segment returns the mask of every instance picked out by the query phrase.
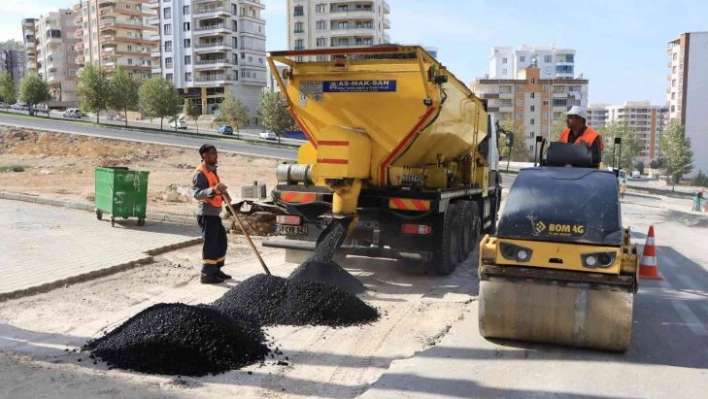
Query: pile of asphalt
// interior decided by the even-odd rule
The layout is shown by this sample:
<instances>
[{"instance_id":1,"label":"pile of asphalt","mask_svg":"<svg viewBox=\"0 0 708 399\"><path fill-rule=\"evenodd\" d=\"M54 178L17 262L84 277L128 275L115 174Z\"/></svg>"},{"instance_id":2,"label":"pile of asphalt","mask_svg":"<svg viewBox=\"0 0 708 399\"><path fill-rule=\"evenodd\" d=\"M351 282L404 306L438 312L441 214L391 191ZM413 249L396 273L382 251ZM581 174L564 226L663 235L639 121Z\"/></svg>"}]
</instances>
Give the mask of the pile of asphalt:
<instances>
[{"instance_id":1,"label":"pile of asphalt","mask_svg":"<svg viewBox=\"0 0 708 399\"><path fill-rule=\"evenodd\" d=\"M379 312L354 295L333 285L309 280L294 281L275 276L261 274L252 277L232 288L212 305L227 315L243 314L256 316L263 325L308 325L345 326L365 324L378 320Z\"/></svg>"},{"instance_id":2,"label":"pile of asphalt","mask_svg":"<svg viewBox=\"0 0 708 399\"><path fill-rule=\"evenodd\" d=\"M219 373L243 367L263 360L270 351L267 346L265 337L258 324L254 319L231 311L228 316L208 306L191 306L177 303L173 304L160 303L152 306L137 314L103 337L88 342L83 349L91 352L91 356L99 358L112 367L153 374L196 376Z\"/></svg>"},{"instance_id":3,"label":"pile of asphalt","mask_svg":"<svg viewBox=\"0 0 708 399\"><path fill-rule=\"evenodd\" d=\"M325 230L320 236L313 255L304 262L290 274L289 279L295 281L318 281L334 285L354 294L363 293L366 289L363 283L344 269L332 259L337 248L339 248L344 240L351 218L333 219Z\"/></svg>"}]
</instances>

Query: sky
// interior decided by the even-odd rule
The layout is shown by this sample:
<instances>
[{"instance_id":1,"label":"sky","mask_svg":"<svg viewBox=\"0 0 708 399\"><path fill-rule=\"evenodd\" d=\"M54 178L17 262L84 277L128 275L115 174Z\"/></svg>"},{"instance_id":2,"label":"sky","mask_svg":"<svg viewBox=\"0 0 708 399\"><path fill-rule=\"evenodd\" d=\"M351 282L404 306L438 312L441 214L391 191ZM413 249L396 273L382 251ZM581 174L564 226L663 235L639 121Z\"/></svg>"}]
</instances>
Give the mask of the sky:
<instances>
[{"instance_id":1,"label":"sky","mask_svg":"<svg viewBox=\"0 0 708 399\"><path fill-rule=\"evenodd\" d=\"M462 81L468 83L488 72L492 47L501 46L516 48L522 45L543 46L553 43L559 48L576 49L575 72L589 79L589 103L621 104L626 101L648 101L656 105L665 105L669 59L666 52L668 42L680 36L682 32L708 31L708 1L704 0L482 0L388 0L391 9L389 34L393 42L438 47L438 59ZM0 0L0 41L11 39L22 40L21 19L38 16L59 7L70 8L77 0ZM266 21L266 46L268 51L287 49L286 0L264 0L266 7L263 17Z\"/></svg>"}]
</instances>

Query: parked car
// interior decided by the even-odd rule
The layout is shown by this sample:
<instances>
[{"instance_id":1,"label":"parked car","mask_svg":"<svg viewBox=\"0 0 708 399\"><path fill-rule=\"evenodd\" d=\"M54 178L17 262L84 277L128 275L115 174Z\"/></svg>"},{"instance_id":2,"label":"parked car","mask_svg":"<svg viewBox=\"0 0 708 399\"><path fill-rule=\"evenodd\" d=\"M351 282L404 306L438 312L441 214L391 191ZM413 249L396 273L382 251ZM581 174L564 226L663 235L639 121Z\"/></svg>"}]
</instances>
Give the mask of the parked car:
<instances>
[{"instance_id":1,"label":"parked car","mask_svg":"<svg viewBox=\"0 0 708 399\"><path fill-rule=\"evenodd\" d=\"M277 136L274 132L270 131L264 131L259 133L260 138L268 140L276 140L277 138Z\"/></svg>"},{"instance_id":2,"label":"parked car","mask_svg":"<svg viewBox=\"0 0 708 399\"><path fill-rule=\"evenodd\" d=\"M187 123L183 120L179 119L181 120L176 120L171 122L170 125L172 128L187 129Z\"/></svg>"},{"instance_id":3,"label":"parked car","mask_svg":"<svg viewBox=\"0 0 708 399\"><path fill-rule=\"evenodd\" d=\"M69 118L75 118L79 119L83 116L80 110L76 108L68 108L62 113L62 117Z\"/></svg>"},{"instance_id":4,"label":"parked car","mask_svg":"<svg viewBox=\"0 0 708 399\"><path fill-rule=\"evenodd\" d=\"M233 135L233 128L230 126L226 125L222 125L217 128L218 133L225 135Z\"/></svg>"},{"instance_id":5,"label":"parked car","mask_svg":"<svg viewBox=\"0 0 708 399\"><path fill-rule=\"evenodd\" d=\"M29 108L28 104L24 102L16 102L15 104L11 105L11 108L15 110L28 110Z\"/></svg>"}]
</instances>

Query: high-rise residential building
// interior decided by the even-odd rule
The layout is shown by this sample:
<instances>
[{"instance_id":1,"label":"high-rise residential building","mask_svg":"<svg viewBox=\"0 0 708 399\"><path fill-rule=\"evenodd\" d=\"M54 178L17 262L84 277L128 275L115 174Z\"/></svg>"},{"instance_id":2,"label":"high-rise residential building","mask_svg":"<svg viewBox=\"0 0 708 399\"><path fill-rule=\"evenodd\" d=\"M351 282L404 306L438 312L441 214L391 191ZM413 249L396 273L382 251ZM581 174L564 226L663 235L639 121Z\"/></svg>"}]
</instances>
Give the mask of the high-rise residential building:
<instances>
[{"instance_id":1,"label":"high-rise residential building","mask_svg":"<svg viewBox=\"0 0 708 399\"><path fill-rule=\"evenodd\" d=\"M390 22L387 16L390 12L390 5L384 0L352 0L346 1L324 0L313 1L307 0L287 0L288 42L288 48L292 50L334 47L369 46L391 42L387 32L390 28ZM326 61L327 56L320 56L317 60Z\"/></svg>"},{"instance_id":2,"label":"high-rise residential building","mask_svg":"<svg viewBox=\"0 0 708 399\"><path fill-rule=\"evenodd\" d=\"M587 107L588 95L588 79L547 79L541 78L541 69L537 64L533 64L524 69L520 70L516 78L504 79L496 79L484 78L476 79L471 85L472 91L483 99L487 99L488 111L494 115L497 120L508 120L513 121L514 128L522 127L530 150L534 148L535 136L541 135L546 138L550 133L553 123L562 117L567 110L574 105Z\"/></svg>"},{"instance_id":3,"label":"high-rise residential building","mask_svg":"<svg viewBox=\"0 0 708 399\"><path fill-rule=\"evenodd\" d=\"M37 44L36 51L36 57L37 73L47 82L52 99L47 103L49 107L58 108L75 107L78 100L76 95L75 82L79 66L76 63L76 53L74 49L75 45L78 41L74 35L76 29L74 25L75 14L69 9L61 9L41 16L35 21L35 28Z\"/></svg>"},{"instance_id":4,"label":"high-rise residential building","mask_svg":"<svg viewBox=\"0 0 708 399\"><path fill-rule=\"evenodd\" d=\"M7 72L9 73L17 88L24 75L26 67L25 54L24 49L20 50L8 45L0 45L0 74Z\"/></svg>"},{"instance_id":5,"label":"high-rise residential building","mask_svg":"<svg viewBox=\"0 0 708 399\"><path fill-rule=\"evenodd\" d=\"M650 105L649 101L628 101L621 105L610 105L606 107L607 113L607 123L615 123L626 124L636 131L638 139L643 142L643 148L640 152L641 159L645 164L658 158L660 154L660 142L661 136L668 121L668 108L664 106Z\"/></svg>"},{"instance_id":6,"label":"high-rise residential building","mask_svg":"<svg viewBox=\"0 0 708 399\"><path fill-rule=\"evenodd\" d=\"M597 103L595 104L589 104L587 108L588 120L587 118L586 124L594 129L598 130L605 126L608 121L608 104Z\"/></svg>"},{"instance_id":7,"label":"high-rise residential building","mask_svg":"<svg viewBox=\"0 0 708 399\"><path fill-rule=\"evenodd\" d=\"M25 48L25 73L37 72L37 39L35 33L35 26L36 18L27 18L22 20L23 41Z\"/></svg>"},{"instance_id":8,"label":"high-rise residential building","mask_svg":"<svg viewBox=\"0 0 708 399\"><path fill-rule=\"evenodd\" d=\"M549 46L533 46L523 45L516 49L509 47L493 47L489 63L489 79L516 79L517 75L526 68L533 63L538 66L541 79L573 79L575 76L575 50L556 48L553 44Z\"/></svg>"},{"instance_id":9,"label":"high-rise residential building","mask_svg":"<svg viewBox=\"0 0 708 399\"><path fill-rule=\"evenodd\" d=\"M708 69L708 32L690 32L683 33L677 38L669 42L667 51L669 58L668 66L670 71L668 78L667 99L670 119L679 121L685 128L686 136L691 139L692 149L694 153L694 174L699 171L708 172L708 111L708 80L705 73Z\"/></svg>"},{"instance_id":10,"label":"high-rise residential building","mask_svg":"<svg viewBox=\"0 0 708 399\"><path fill-rule=\"evenodd\" d=\"M157 16L154 9L148 7L149 2L157 0L81 0L72 7L75 12L74 22L76 27L75 38L79 40L75 47L77 52L76 61L79 65L96 64L100 65L110 74L114 72L118 66L122 67L135 79L141 81L151 78L152 63L151 54L155 50L158 43L156 35L157 27L150 25L149 20Z\"/></svg>"},{"instance_id":11,"label":"high-rise residential building","mask_svg":"<svg viewBox=\"0 0 708 399\"><path fill-rule=\"evenodd\" d=\"M185 99L192 99L202 106L202 114L214 114L223 100L229 97L239 99L247 105L252 118L256 118L261 91L266 85L267 79L265 41L265 22L261 15L266 6L262 0L152 0L152 6L156 7L158 16L150 22L159 29L159 46L153 53L153 74L160 74L175 85Z\"/></svg>"}]
</instances>

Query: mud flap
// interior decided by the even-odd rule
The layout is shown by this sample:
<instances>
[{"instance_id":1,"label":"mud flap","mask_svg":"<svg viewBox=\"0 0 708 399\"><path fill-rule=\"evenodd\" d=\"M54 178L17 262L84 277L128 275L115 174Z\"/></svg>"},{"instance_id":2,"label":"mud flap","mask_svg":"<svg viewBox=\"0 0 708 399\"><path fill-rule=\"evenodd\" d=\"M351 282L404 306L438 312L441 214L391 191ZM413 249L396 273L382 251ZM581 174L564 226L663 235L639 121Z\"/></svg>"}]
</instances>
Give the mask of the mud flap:
<instances>
[{"instance_id":1,"label":"mud flap","mask_svg":"<svg viewBox=\"0 0 708 399\"><path fill-rule=\"evenodd\" d=\"M631 339L633 304L634 294L627 292L594 288L584 284L560 285L501 279L494 279L480 282L479 315L479 329L482 336L489 338L501 338L623 352L629 348Z\"/></svg>"}]
</instances>

